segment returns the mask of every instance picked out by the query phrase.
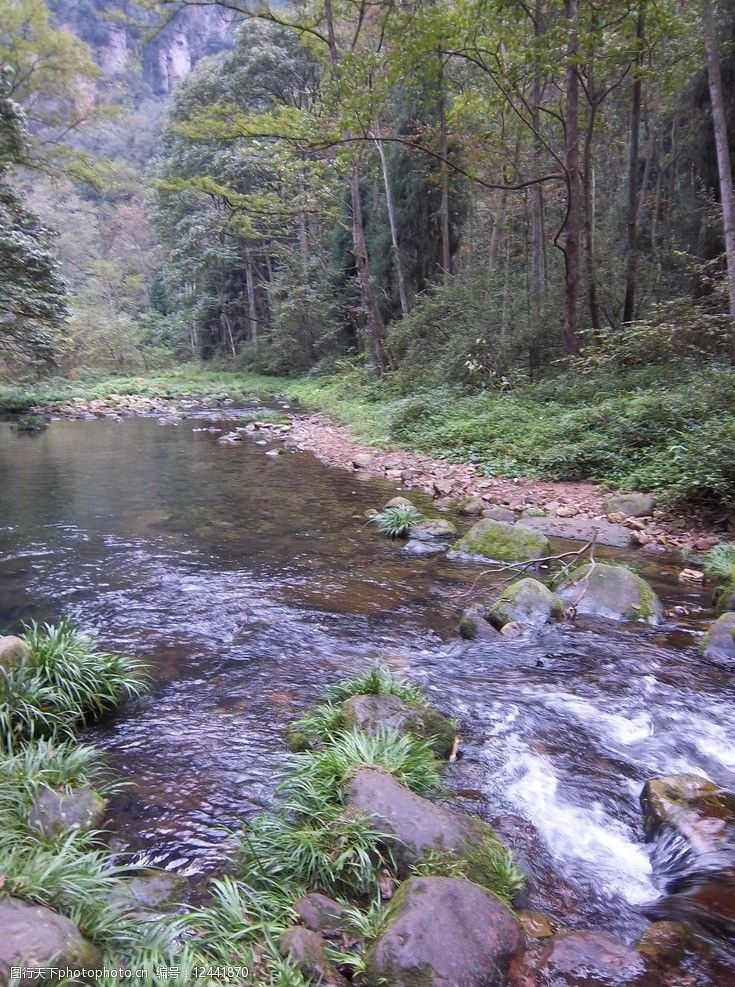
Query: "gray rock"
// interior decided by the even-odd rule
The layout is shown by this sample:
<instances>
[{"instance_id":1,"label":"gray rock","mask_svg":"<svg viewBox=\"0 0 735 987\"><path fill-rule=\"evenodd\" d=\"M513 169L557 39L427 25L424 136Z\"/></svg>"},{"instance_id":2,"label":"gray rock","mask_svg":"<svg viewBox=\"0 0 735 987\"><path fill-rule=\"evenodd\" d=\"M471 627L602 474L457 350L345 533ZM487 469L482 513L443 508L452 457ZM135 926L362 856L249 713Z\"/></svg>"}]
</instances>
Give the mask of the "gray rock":
<instances>
[{"instance_id":1,"label":"gray rock","mask_svg":"<svg viewBox=\"0 0 735 987\"><path fill-rule=\"evenodd\" d=\"M455 729L449 719L431 708L424 708L412 705L396 696L384 694L364 694L354 696L344 702L342 708L345 727L351 730L358 730L373 736L381 729L393 730L401 734L406 733L421 739L433 738L432 748L439 757L446 757L451 752L455 737Z\"/></svg>"},{"instance_id":2,"label":"gray rock","mask_svg":"<svg viewBox=\"0 0 735 987\"><path fill-rule=\"evenodd\" d=\"M536 979L532 983L545 987L629 987L660 987L661 979L651 977L645 957L634 948L595 932L581 931L568 933L555 938L540 956Z\"/></svg>"},{"instance_id":3,"label":"gray rock","mask_svg":"<svg viewBox=\"0 0 735 987\"><path fill-rule=\"evenodd\" d=\"M395 496L385 504L383 510L398 507L408 507L410 508L414 506L410 500L402 496Z\"/></svg>"},{"instance_id":4,"label":"gray rock","mask_svg":"<svg viewBox=\"0 0 735 987\"><path fill-rule=\"evenodd\" d=\"M735 797L707 779L696 775L684 774L657 777L646 782L641 795L641 804L646 835L651 840L663 829L674 831L687 841L698 854L714 852L735 845Z\"/></svg>"},{"instance_id":5,"label":"gray rock","mask_svg":"<svg viewBox=\"0 0 735 987\"><path fill-rule=\"evenodd\" d=\"M485 507L483 500L476 496L471 496L459 501L457 505L457 511L461 514L467 516L478 516L482 514Z\"/></svg>"},{"instance_id":6,"label":"gray rock","mask_svg":"<svg viewBox=\"0 0 735 987\"><path fill-rule=\"evenodd\" d=\"M324 942L319 934L302 926L293 926L282 933L278 941L278 947L282 956L290 961L305 977L313 979L327 987L348 987L348 982L332 967L326 954Z\"/></svg>"},{"instance_id":7,"label":"gray rock","mask_svg":"<svg viewBox=\"0 0 735 987\"><path fill-rule=\"evenodd\" d=\"M32 655L31 649L22 638L14 636L4 636L0 638L0 668L8 671L22 662L30 659Z\"/></svg>"},{"instance_id":8,"label":"gray rock","mask_svg":"<svg viewBox=\"0 0 735 987\"><path fill-rule=\"evenodd\" d=\"M713 623L704 638L701 645L701 651L704 656L715 660L728 662L735 661L735 611L726 611Z\"/></svg>"},{"instance_id":9,"label":"gray rock","mask_svg":"<svg viewBox=\"0 0 735 987\"><path fill-rule=\"evenodd\" d=\"M177 904L185 897L187 884L185 878L175 873L156 868L146 868L124 879L119 886L115 888L109 897L109 902L122 910L134 912L156 912L171 904Z\"/></svg>"},{"instance_id":10,"label":"gray rock","mask_svg":"<svg viewBox=\"0 0 735 987\"><path fill-rule=\"evenodd\" d=\"M45 788L34 801L28 819L28 826L48 838L62 836L73 830L84 832L99 828L105 813L105 800L95 791L88 787L78 787L67 791Z\"/></svg>"},{"instance_id":11,"label":"gray rock","mask_svg":"<svg viewBox=\"0 0 735 987\"><path fill-rule=\"evenodd\" d=\"M489 622L497 627L502 627L513 621L525 627L537 627L552 621L562 620L564 616L564 606L560 598L537 580L527 577L513 583L505 589L500 597L491 607L487 615Z\"/></svg>"},{"instance_id":12,"label":"gray rock","mask_svg":"<svg viewBox=\"0 0 735 987\"><path fill-rule=\"evenodd\" d=\"M467 876L478 884L492 889L496 880L495 862L498 844L493 830L478 817L459 813L416 795L400 784L388 773L380 769L364 767L355 772L348 789L347 812L350 817L358 815L367 816L373 824L392 838L391 843L400 876L409 877L411 865L423 858L428 851L444 852L464 862Z\"/></svg>"},{"instance_id":13,"label":"gray rock","mask_svg":"<svg viewBox=\"0 0 735 987\"><path fill-rule=\"evenodd\" d=\"M367 953L365 973L362 982L367 987L419 987L505 987L510 962L523 945L520 928L510 911L485 890L462 878L434 877L413 877L400 888L389 909L387 927Z\"/></svg>"},{"instance_id":14,"label":"gray rock","mask_svg":"<svg viewBox=\"0 0 735 987\"><path fill-rule=\"evenodd\" d=\"M452 523L445 519L441 518L429 519L418 522L409 528L409 538L413 540L425 542L440 541L446 541L455 538L457 533L456 527Z\"/></svg>"},{"instance_id":15,"label":"gray rock","mask_svg":"<svg viewBox=\"0 0 735 987\"><path fill-rule=\"evenodd\" d=\"M355 469L359 469L368 467L373 464L375 458L371 455L366 453L359 453L353 457L352 464Z\"/></svg>"},{"instance_id":16,"label":"gray rock","mask_svg":"<svg viewBox=\"0 0 735 987\"><path fill-rule=\"evenodd\" d=\"M512 524L516 522L516 515L514 511L508 508L499 507L485 508L482 513L484 517L489 519Z\"/></svg>"},{"instance_id":17,"label":"gray rock","mask_svg":"<svg viewBox=\"0 0 735 987\"><path fill-rule=\"evenodd\" d=\"M614 495L607 498L604 502L604 510L607 515L616 514L622 514L628 517L643 517L652 516L656 505L655 498L649 494L632 492Z\"/></svg>"},{"instance_id":18,"label":"gray rock","mask_svg":"<svg viewBox=\"0 0 735 987\"><path fill-rule=\"evenodd\" d=\"M630 530L622 526L603 519L565 518L552 516L534 517L524 518L523 524L550 537L555 537L588 543L595 536L598 544L612 547L627 548L632 546L634 542Z\"/></svg>"},{"instance_id":19,"label":"gray rock","mask_svg":"<svg viewBox=\"0 0 735 987\"><path fill-rule=\"evenodd\" d=\"M636 574L621 566L598 563L593 566L587 565L582 566L572 572L569 581L559 588L558 595L565 605L574 607L578 614L617 620L638 620L653 624L659 623L663 616L662 604L647 582Z\"/></svg>"},{"instance_id":20,"label":"gray rock","mask_svg":"<svg viewBox=\"0 0 735 987\"><path fill-rule=\"evenodd\" d=\"M502 635L486 618L486 608L478 605L464 610L459 620L458 629L460 635L463 639L473 641L496 641L501 639Z\"/></svg>"},{"instance_id":21,"label":"gray rock","mask_svg":"<svg viewBox=\"0 0 735 987\"><path fill-rule=\"evenodd\" d=\"M317 932L328 938L339 935L346 926L347 907L321 893L309 893L295 903L294 908L302 924L312 931Z\"/></svg>"},{"instance_id":22,"label":"gray rock","mask_svg":"<svg viewBox=\"0 0 735 987\"><path fill-rule=\"evenodd\" d=\"M508 524L484 518L475 523L452 547L452 554L462 555L502 562L530 561L541 558L550 554L550 546L547 537L521 524Z\"/></svg>"},{"instance_id":23,"label":"gray rock","mask_svg":"<svg viewBox=\"0 0 735 987\"><path fill-rule=\"evenodd\" d=\"M11 897L0 898L0 985L10 984L10 972L12 967L31 968L64 967L78 968L99 966L101 957L97 949L83 937L75 924L68 919L45 907Z\"/></svg>"},{"instance_id":24,"label":"gray rock","mask_svg":"<svg viewBox=\"0 0 735 987\"><path fill-rule=\"evenodd\" d=\"M418 556L431 556L441 554L446 551L447 547L446 543L435 541L434 542L411 539L402 547L402 552L409 555Z\"/></svg>"}]
</instances>

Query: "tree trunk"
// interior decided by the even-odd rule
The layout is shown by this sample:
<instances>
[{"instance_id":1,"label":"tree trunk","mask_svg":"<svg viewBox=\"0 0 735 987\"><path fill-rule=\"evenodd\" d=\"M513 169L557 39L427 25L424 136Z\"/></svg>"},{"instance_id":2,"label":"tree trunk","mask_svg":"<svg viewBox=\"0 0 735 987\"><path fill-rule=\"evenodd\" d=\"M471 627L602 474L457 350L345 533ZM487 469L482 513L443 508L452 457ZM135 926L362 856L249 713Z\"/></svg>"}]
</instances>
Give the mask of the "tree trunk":
<instances>
[{"instance_id":1,"label":"tree trunk","mask_svg":"<svg viewBox=\"0 0 735 987\"><path fill-rule=\"evenodd\" d=\"M382 376L385 372L388 364L384 342L385 327L381 310L370 280L368 257L365 239L359 183L359 173L357 165L352 165L349 174L349 182L351 197L353 240L353 252L359 286L366 311L373 352L377 368Z\"/></svg>"},{"instance_id":2,"label":"tree trunk","mask_svg":"<svg viewBox=\"0 0 735 987\"><path fill-rule=\"evenodd\" d=\"M496 269L500 255L501 235L504 233L507 208L508 193L505 189L501 192L499 208L494 220L491 236L489 250L489 266L490 270Z\"/></svg>"},{"instance_id":3,"label":"tree trunk","mask_svg":"<svg viewBox=\"0 0 735 987\"><path fill-rule=\"evenodd\" d=\"M251 251L248 247L246 250L246 264L245 268L246 278L246 289L248 304L248 315L250 328L249 335L251 343L258 343L259 325L254 280L253 268Z\"/></svg>"},{"instance_id":4,"label":"tree trunk","mask_svg":"<svg viewBox=\"0 0 735 987\"><path fill-rule=\"evenodd\" d=\"M727 270L729 308L733 331L731 338L731 360L735 364L735 208L733 198L733 185L731 161L729 151L727 126L719 61L719 55L710 0L701 0L708 73L709 89L717 157Z\"/></svg>"},{"instance_id":5,"label":"tree trunk","mask_svg":"<svg viewBox=\"0 0 735 987\"><path fill-rule=\"evenodd\" d=\"M441 237L441 266L446 275L451 273L450 213L449 180L449 169L447 161L448 149L443 69L440 69L439 82L440 89L439 94L440 150L441 160L441 192L440 215Z\"/></svg>"},{"instance_id":6,"label":"tree trunk","mask_svg":"<svg viewBox=\"0 0 735 987\"><path fill-rule=\"evenodd\" d=\"M392 189L385 150L381 137L380 123L376 121L375 133L377 146L380 157L389 223L392 247L396 272L402 316L406 317L410 311L407 289L404 274L398 237L397 227Z\"/></svg>"},{"instance_id":7,"label":"tree trunk","mask_svg":"<svg viewBox=\"0 0 735 987\"><path fill-rule=\"evenodd\" d=\"M578 0L565 0L565 12L568 36L565 82L566 105L565 166L567 189L567 211L564 227L565 284L563 318L563 350L566 357L573 356L577 348L577 313L579 270L581 191L579 164L579 81L577 62L579 45L578 30Z\"/></svg>"},{"instance_id":8,"label":"tree trunk","mask_svg":"<svg viewBox=\"0 0 735 987\"><path fill-rule=\"evenodd\" d=\"M636 44L637 48L632 95L630 125L630 146L628 174L627 221L627 245L626 286L622 322L627 323L633 321L635 314L637 263L638 257L638 176L640 152L640 135L641 113L643 45L645 30L645 20L646 6L644 1L639 4L636 32Z\"/></svg>"},{"instance_id":9,"label":"tree trunk","mask_svg":"<svg viewBox=\"0 0 735 987\"><path fill-rule=\"evenodd\" d=\"M598 333L601 329L601 322L598 293L595 216L595 177L592 156L592 148L597 109L597 104L594 98L594 88L590 82L591 104L589 108L588 121L583 154L583 182L585 245L590 321L593 329Z\"/></svg>"},{"instance_id":10,"label":"tree trunk","mask_svg":"<svg viewBox=\"0 0 735 987\"><path fill-rule=\"evenodd\" d=\"M532 315L537 328L541 315L541 311L546 289L545 241L543 195L543 188L539 183L531 186L531 293ZM534 64L532 102L533 151L534 171L537 175L540 171L541 147L539 136L541 120L541 102L543 98L540 59L536 56ZM534 33L536 39L540 38L544 31L544 21L543 0L535 0Z\"/></svg>"}]
</instances>

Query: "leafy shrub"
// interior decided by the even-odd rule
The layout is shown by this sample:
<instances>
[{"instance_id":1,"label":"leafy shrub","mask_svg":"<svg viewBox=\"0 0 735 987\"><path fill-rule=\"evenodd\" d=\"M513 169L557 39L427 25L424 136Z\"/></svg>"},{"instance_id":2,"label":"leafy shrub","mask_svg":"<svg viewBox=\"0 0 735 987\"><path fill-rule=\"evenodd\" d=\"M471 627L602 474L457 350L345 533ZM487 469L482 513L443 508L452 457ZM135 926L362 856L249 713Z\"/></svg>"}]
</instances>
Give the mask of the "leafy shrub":
<instances>
[{"instance_id":1,"label":"leafy shrub","mask_svg":"<svg viewBox=\"0 0 735 987\"><path fill-rule=\"evenodd\" d=\"M48 428L48 422L44 417L37 415L30 414L19 416L15 422L15 427L18 432L34 433L43 431Z\"/></svg>"}]
</instances>

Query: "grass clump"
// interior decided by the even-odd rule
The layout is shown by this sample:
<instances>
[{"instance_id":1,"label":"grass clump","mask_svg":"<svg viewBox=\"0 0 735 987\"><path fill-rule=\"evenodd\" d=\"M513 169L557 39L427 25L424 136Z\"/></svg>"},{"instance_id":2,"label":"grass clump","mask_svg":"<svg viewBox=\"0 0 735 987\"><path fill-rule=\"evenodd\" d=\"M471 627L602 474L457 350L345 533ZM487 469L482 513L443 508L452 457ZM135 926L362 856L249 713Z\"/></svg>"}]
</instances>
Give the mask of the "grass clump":
<instances>
[{"instance_id":1,"label":"grass clump","mask_svg":"<svg viewBox=\"0 0 735 987\"><path fill-rule=\"evenodd\" d=\"M375 525L380 533L390 538L403 537L407 535L411 527L424 519L424 515L414 506L398 505L391 507L387 507L370 517L368 523Z\"/></svg>"},{"instance_id":2,"label":"grass clump","mask_svg":"<svg viewBox=\"0 0 735 987\"><path fill-rule=\"evenodd\" d=\"M48 426L48 422L44 417L37 415L29 414L19 416L15 422L15 427L18 432L25 433L36 433L44 431Z\"/></svg>"},{"instance_id":3,"label":"grass clump","mask_svg":"<svg viewBox=\"0 0 735 987\"><path fill-rule=\"evenodd\" d=\"M735 543L721 543L708 550L703 557L703 571L708 578L714 580L725 580L735 577Z\"/></svg>"},{"instance_id":4,"label":"grass clump","mask_svg":"<svg viewBox=\"0 0 735 987\"><path fill-rule=\"evenodd\" d=\"M40 737L73 737L88 720L120 705L125 699L140 694L145 684L144 665L132 657L98 651L90 638L80 632L72 621L64 619L56 625L30 625L23 636L31 651L31 657L18 663L0 676L0 746L7 751L12 751L25 741Z\"/></svg>"},{"instance_id":5,"label":"grass clump","mask_svg":"<svg viewBox=\"0 0 735 987\"><path fill-rule=\"evenodd\" d=\"M407 702L422 706L428 706L428 700L426 694L417 686L410 682L394 677L379 665L375 665L367 673L347 679L326 688L326 697L333 703L342 702L356 695L393 695Z\"/></svg>"}]
</instances>

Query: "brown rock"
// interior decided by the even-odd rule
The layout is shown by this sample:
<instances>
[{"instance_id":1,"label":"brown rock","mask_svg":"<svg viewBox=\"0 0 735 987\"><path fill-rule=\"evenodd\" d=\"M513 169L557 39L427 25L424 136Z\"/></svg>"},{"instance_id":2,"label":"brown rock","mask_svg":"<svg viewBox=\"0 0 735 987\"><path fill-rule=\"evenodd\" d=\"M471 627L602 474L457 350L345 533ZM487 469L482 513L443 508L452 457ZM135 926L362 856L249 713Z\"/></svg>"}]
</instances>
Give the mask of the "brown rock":
<instances>
[{"instance_id":1,"label":"brown rock","mask_svg":"<svg viewBox=\"0 0 735 987\"><path fill-rule=\"evenodd\" d=\"M305 977L312 978L327 987L348 987L348 981L332 967L327 956L323 940L319 934L302 926L293 926L282 933L278 941L278 947L282 956L291 961Z\"/></svg>"},{"instance_id":2,"label":"brown rock","mask_svg":"<svg viewBox=\"0 0 735 987\"><path fill-rule=\"evenodd\" d=\"M5 636L0 638L0 667L6 671L10 671L13 667L31 658L32 653L30 648L22 638L14 636Z\"/></svg>"},{"instance_id":3,"label":"brown rock","mask_svg":"<svg viewBox=\"0 0 735 987\"><path fill-rule=\"evenodd\" d=\"M544 987L660 987L660 981L650 973L644 956L637 950L600 934L585 931L568 933L557 937L541 955L538 969L537 982Z\"/></svg>"},{"instance_id":4,"label":"brown rock","mask_svg":"<svg viewBox=\"0 0 735 987\"><path fill-rule=\"evenodd\" d=\"M651 840L662 828L668 828L680 834L699 853L707 853L727 846L735 833L735 797L708 780L696 775L685 774L657 777L646 782L641 795L644 825L647 837Z\"/></svg>"},{"instance_id":5,"label":"brown rock","mask_svg":"<svg viewBox=\"0 0 735 987\"><path fill-rule=\"evenodd\" d=\"M679 922L669 921L659 921L652 924L646 931L638 942L637 949L656 965L661 966L678 963L692 942L692 936L688 929Z\"/></svg>"},{"instance_id":6,"label":"brown rock","mask_svg":"<svg viewBox=\"0 0 735 987\"><path fill-rule=\"evenodd\" d=\"M312 931L319 933L328 938L339 935L344 929L347 912L346 907L338 902L320 893L310 893L295 903L294 908L302 924Z\"/></svg>"}]
</instances>

